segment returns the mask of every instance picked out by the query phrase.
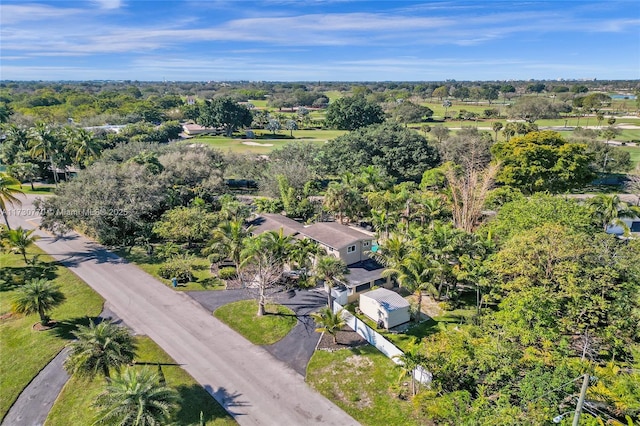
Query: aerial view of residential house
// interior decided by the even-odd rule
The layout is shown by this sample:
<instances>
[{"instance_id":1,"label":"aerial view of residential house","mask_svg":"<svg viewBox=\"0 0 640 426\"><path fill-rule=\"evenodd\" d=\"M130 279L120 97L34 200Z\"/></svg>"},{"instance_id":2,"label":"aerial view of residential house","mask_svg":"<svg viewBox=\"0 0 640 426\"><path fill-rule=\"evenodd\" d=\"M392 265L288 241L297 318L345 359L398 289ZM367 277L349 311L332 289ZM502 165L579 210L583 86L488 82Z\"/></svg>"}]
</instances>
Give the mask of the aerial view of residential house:
<instances>
[{"instance_id":1,"label":"aerial view of residential house","mask_svg":"<svg viewBox=\"0 0 640 426\"><path fill-rule=\"evenodd\" d=\"M341 259L347 264L349 271L342 288L335 289L333 295L343 302L350 303L356 301L361 293L368 291L375 286L389 288L393 288L393 282L388 278L382 277L383 266L370 257L371 250L376 243L373 235L336 222L319 222L306 226L294 220L278 214L268 214L262 213L249 223L254 227L253 234L258 234L269 231L278 231L282 230L284 234L300 238L308 238L318 243L328 254Z\"/></svg>"}]
</instances>

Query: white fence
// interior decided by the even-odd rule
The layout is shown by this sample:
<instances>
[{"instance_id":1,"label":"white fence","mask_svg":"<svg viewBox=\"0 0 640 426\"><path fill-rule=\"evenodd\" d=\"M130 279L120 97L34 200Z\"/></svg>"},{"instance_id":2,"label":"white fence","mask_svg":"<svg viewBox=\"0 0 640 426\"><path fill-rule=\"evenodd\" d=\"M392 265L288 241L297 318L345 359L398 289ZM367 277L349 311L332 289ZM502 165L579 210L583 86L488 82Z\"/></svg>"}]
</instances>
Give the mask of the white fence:
<instances>
[{"instance_id":1,"label":"white fence","mask_svg":"<svg viewBox=\"0 0 640 426\"><path fill-rule=\"evenodd\" d=\"M404 353L392 343L361 320L346 310L338 303L334 301L333 307L334 314L343 309L342 316L345 320L346 324L362 337L368 342L389 358L396 364L402 364L398 357L403 355ZM432 374L420 366L413 371L414 378L421 383L426 384L431 384Z\"/></svg>"}]
</instances>

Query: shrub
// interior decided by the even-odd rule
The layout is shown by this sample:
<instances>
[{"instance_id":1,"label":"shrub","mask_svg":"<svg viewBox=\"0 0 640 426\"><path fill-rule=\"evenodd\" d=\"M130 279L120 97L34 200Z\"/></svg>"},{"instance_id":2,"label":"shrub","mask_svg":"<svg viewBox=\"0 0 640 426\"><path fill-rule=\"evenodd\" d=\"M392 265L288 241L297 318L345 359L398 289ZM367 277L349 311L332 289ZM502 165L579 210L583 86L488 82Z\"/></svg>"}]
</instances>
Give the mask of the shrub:
<instances>
[{"instance_id":1,"label":"shrub","mask_svg":"<svg viewBox=\"0 0 640 426\"><path fill-rule=\"evenodd\" d=\"M179 283L184 283L192 281L194 277L192 272L193 264L193 258L186 256L182 256L176 255L160 266L158 272L161 277L167 279L176 278Z\"/></svg>"},{"instance_id":2,"label":"shrub","mask_svg":"<svg viewBox=\"0 0 640 426\"><path fill-rule=\"evenodd\" d=\"M451 311L457 308L457 304L455 301L449 300L450 301L445 301L441 302L438 304L441 309L445 311Z\"/></svg>"},{"instance_id":3,"label":"shrub","mask_svg":"<svg viewBox=\"0 0 640 426\"><path fill-rule=\"evenodd\" d=\"M218 275L219 278L225 280L236 278L237 274L236 268L232 267L224 267L219 270Z\"/></svg>"}]
</instances>

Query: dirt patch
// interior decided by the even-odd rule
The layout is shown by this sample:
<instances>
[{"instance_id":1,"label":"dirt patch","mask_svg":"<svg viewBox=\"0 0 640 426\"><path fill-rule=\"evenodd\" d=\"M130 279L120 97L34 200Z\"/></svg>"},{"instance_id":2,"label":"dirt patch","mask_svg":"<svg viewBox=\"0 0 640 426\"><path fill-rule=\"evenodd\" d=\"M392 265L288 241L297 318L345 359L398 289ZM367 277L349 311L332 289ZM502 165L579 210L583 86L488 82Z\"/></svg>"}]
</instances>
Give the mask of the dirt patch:
<instances>
[{"instance_id":1,"label":"dirt patch","mask_svg":"<svg viewBox=\"0 0 640 426\"><path fill-rule=\"evenodd\" d=\"M13 313L10 312L2 315L0 315L0 320L4 320L9 319L13 316Z\"/></svg>"},{"instance_id":2,"label":"dirt patch","mask_svg":"<svg viewBox=\"0 0 640 426\"><path fill-rule=\"evenodd\" d=\"M337 345L333 341L333 337L327 333L324 332L318 344L318 349L331 351L345 348L363 346L369 343L349 327L344 327L342 330L337 332L336 336L337 340Z\"/></svg>"},{"instance_id":3,"label":"dirt patch","mask_svg":"<svg viewBox=\"0 0 640 426\"><path fill-rule=\"evenodd\" d=\"M348 357L345 361L351 365L352 367L359 368L364 368L371 367L374 363L369 359L363 356L359 355L353 355Z\"/></svg>"},{"instance_id":4,"label":"dirt patch","mask_svg":"<svg viewBox=\"0 0 640 426\"><path fill-rule=\"evenodd\" d=\"M421 312L427 315L432 318L442 315L443 311L435 300L431 297L423 294L421 306ZM416 299L415 294L408 297L410 304L416 304Z\"/></svg>"},{"instance_id":5,"label":"dirt patch","mask_svg":"<svg viewBox=\"0 0 640 426\"><path fill-rule=\"evenodd\" d=\"M44 331L49 330L56 327L58 323L54 321L50 321L47 325L44 325L39 322L35 323L32 327L33 330L38 331Z\"/></svg>"}]
</instances>

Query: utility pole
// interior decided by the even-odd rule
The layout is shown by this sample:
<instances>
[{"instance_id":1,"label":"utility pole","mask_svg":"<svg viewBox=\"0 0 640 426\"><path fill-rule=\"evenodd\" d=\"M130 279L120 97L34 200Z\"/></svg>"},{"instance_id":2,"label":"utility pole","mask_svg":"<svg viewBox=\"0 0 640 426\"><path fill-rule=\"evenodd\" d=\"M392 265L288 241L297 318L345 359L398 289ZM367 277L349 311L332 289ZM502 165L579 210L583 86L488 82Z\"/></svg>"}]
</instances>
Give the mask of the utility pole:
<instances>
[{"instance_id":1,"label":"utility pole","mask_svg":"<svg viewBox=\"0 0 640 426\"><path fill-rule=\"evenodd\" d=\"M571 426L578 426L581 413L584 404L586 393L588 387L590 376L589 374L585 374L583 380L580 396L577 404L573 421Z\"/></svg>"}]
</instances>

